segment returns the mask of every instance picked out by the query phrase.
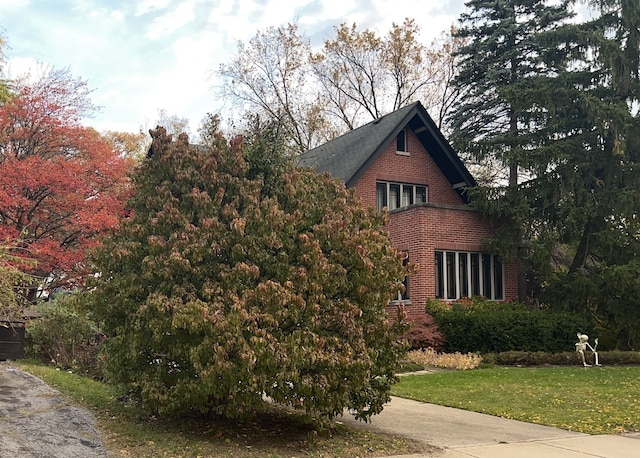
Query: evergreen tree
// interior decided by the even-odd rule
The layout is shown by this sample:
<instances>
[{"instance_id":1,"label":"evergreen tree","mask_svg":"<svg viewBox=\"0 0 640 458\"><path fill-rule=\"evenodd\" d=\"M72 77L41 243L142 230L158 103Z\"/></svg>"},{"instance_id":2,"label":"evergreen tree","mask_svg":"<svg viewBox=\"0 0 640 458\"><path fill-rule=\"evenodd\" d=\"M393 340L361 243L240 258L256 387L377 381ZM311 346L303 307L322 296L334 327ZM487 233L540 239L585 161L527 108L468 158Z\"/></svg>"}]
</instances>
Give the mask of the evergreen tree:
<instances>
[{"instance_id":1,"label":"evergreen tree","mask_svg":"<svg viewBox=\"0 0 640 458\"><path fill-rule=\"evenodd\" d=\"M573 64L576 69L557 91L558 95L547 105L556 112L555 152L558 159L548 164L557 164L552 188L550 176L540 187L554 190L549 196L554 204L546 217L548 223L557 229L570 254L565 275L561 274L546 296L557 305L591 313L610 336L610 344L622 348L636 348L640 343L640 306L633 293L640 288L637 275L640 258L640 226L637 203L640 199L640 119L638 113L640 98L640 3L627 0L603 0L591 2L600 14L594 19L578 26L583 53Z\"/></svg>"},{"instance_id":2,"label":"evergreen tree","mask_svg":"<svg viewBox=\"0 0 640 458\"><path fill-rule=\"evenodd\" d=\"M217 131L214 117L203 137L207 148L193 147L184 134L174 141L160 128L154 131L150 154L134 177L137 192L130 205L133 214L97 253L96 263L101 274L94 297L93 311L108 335L107 370L112 378L137 390L148 407L160 413L211 412L238 418L264 406L264 396L322 418L337 416L347 408L364 420L381 411L395 379L393 373L402 349L396 338L403 325L389 321L384 308L398 288L403 274L402 263L387 234L381 230L384 219L373 210L363 208L342 183L311 171L289 168L278 173L278 180L264 180L266 165L247 162L241 138L228 141ZM274 185L270 196L262 191L265 181Z\"/></svg>"},{"instance_id":3,"label":"evergreen tree","mask_svg":"<svg viewBox=\"0 0 640 458\"><path fill-rule=\"evenodd\" d=\"M640 307L633 306L635 299L626 295L638 289L636 272L640 251L640 225L637 212L637 203L640 197L640 127L638 115L639 91L638 67L640 8L636 1L593 1L600 14L594 19L582 24L568 24L551 31L539 31L530 39L539 45L537 54L546 72L531 74L519 82L495 90L516 107L524 107L521 128L517 130L521 154L510 155L514 149L508 135L491 135L488 129L470 132L477 137L465 137L471 146L479 145L480 155L491 150L487 145L493 143L503 153L526 172L521 183L512 182L473 191L475 204L489 214L501 218L504 223L494 242L500 251L528 259L531 273L536 278L542 300L547 304L588 314L594 318L613 347L630 348L639 344Z\"/></svg>"},{"instance_id":4,"label":"evergreen tree","mask_svg":"<svg viewBox=\"0 0 640 458\"><path fill-rule=\"evenodd\" d=\"M544 0L471 0L466 3L467 11L462 14L460 20L461 25L453 35L466 43L457 53L460 58L460 67L455 83L462 92L449 119L452 130L451 142L467 159L507 167L509 184L515 186L518 181L518 169L535 139L536 118L535 113L535 100L520 96L520 91L528 89L532 77L557 73L562 70L543 58L550 50L560 48L552 32L571 16L567 0L551 6Z\"/></svg>"},{"instance_id":5,"label":"evergreen tree","mask_svg":"<svg viewBox=\"0 0 640 458\"><path fill-rule=\"evenodd\" d=\"M531 96L532 91L539 89L534 81L563 73L567 48L562 45L565 37L556 31L571 15L567 0L550 6L545 0L471 0L466 3L467 9L460 17L461 25L453 35L466 43L458 52L460 67L455 83L461 94L449 119L452 131L451 142L467 160L493 170L480 172L485 176L495 176L494 169L506 170L506 174L499 172L488 190L475 190L477 207L502 218L501 210L490 208L496 200L484 192L497 192L502 200L505 194L517 193L510 200L511 223L503 226L497 251L519 260L519 299L525 302L527 291L525 273L531 269L533 254L522 250L523 241L531 238L523 221L514 214L515 209L527 209L527 203L520 201L516 189L520 173L526 176L532 174L531 152L544 138L545 119L541 115L537 98ZM503 183L508 183L509 190L503 190Z\"/></svg>"}]
</instances>

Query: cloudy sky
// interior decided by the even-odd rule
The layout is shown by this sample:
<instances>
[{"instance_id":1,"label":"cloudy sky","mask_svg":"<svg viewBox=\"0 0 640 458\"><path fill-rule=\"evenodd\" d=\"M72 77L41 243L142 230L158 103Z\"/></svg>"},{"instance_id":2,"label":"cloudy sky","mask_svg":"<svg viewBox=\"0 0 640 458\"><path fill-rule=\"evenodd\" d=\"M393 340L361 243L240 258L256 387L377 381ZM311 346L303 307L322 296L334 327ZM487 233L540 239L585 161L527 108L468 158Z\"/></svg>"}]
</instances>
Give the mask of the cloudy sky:
<instances>
[{"instance_id":1,"label":"cloudy sky","mask_svg":"<svg viewBox=\"0 0 640 458\"><path fill-rule=\"evenodd\" d=\"M18 76L30 68L47 66L59 69L68 68L73 76L85 80L93 91L91 100L102 109L86 123L100 130L115 130L136 132L141 128L148 129L158 118L159 110L164 109L169 114L189 119L193 131L207 113L218 113L223 105L216 97L215 71L235 53L238 40L246 43L259 30L296 22L316 46L332 36L333 28L343 22L357 24L360 29L369 28L385 35L393 22L401 24L406 17L413 17L421 26L425 44L452 24L464 9L464 0L168 0L0 0L0 30L10 46L5 50L10 76Z\"/></svg>"}]
</instances>

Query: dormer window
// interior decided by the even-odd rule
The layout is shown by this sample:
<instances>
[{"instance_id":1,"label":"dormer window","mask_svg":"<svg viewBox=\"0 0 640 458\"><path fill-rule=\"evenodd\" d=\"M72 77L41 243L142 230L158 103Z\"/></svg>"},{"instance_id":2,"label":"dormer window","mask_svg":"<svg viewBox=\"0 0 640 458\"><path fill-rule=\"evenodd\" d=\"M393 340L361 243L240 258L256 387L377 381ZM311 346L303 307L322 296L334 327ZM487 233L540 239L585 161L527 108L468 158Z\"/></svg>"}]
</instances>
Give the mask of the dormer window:
<instances>
[{"instance_id":1,"label":"dormer window","mask_svg":"<svg viewBox=\"0 0 640 458\"><path fill-rule=\"evenodd\" d=\"M405 155L409 155L407 141L406 129L402 129L398 134L396 138L396 150L397 154Z\"/></svg>"}]
</instances>

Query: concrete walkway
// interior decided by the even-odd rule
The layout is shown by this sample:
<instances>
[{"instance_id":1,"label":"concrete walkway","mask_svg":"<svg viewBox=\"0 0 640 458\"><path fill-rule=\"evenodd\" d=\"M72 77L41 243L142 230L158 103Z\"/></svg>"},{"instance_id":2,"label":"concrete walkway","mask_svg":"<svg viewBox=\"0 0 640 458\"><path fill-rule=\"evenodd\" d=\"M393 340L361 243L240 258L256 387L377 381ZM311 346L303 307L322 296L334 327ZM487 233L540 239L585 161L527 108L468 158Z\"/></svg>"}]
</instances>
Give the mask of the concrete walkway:
<instances>
[{"instance_id":1,"label":"concrete walkway","mask_svg":"<svg viewBox=\"0 0 640 458\"><path fill-rule=\"evenodd\" d=\"M352 416L346 416L340 421L353 426L410 438L440 448L442 451L426 455L411 455L412 458L421 456L455 458L579 458L592 457L615 458L640 458L640 432L623 436L601 435L590 435L457 409L393 397L380 415L374 416L370 424L354 421Z\"/></svg>"},{"instance_id":2,"label":"concrete walkway","mask_svg":"<svg viewBox=\"0 0 640 458\"><path fill-rule=\"evenodd\" d=\"M614 458L640 458L640 432L622 436L590 435L451 408L393 397L380 415L375 416L370 424L355 421L352 416L346 415L339 421L358 427L410 438L427 444L431 451L424 455L411 455L411 458L425 457L464 458L579 458L591 457ZM107 455L90 413L64 402L57 392L35 377L15 369L6 363L0 363L0 458L28 457L93 458Z\"/></svg>"}]
</instances>

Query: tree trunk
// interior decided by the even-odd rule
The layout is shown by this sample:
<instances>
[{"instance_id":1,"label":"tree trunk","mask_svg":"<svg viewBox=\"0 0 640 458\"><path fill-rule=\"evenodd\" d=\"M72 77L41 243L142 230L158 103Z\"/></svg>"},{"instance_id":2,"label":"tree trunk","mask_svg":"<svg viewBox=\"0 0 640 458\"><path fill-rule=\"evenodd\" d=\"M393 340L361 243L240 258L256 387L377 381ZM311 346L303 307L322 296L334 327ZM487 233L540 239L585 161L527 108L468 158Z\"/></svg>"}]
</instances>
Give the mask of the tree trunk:
<instances>
[{"instance_id":1,"label":"tree trunk","mask_svg":"<svg viewBox=\"0 0 640 458\"><path fill-rule=\"evenodd\" d=\"M517 268L518 268L517 284L518 286L518 302L523 303L527 303L527 282L525 269L522 262L518 262Z\"/></svg>"},{"instance_id":2,"label":"tree trunk","mask_svg":"<svg viewBox=\"0 0 640 458\"><path fill-rule=\"evenodd\" d=\"M573 259L569 270L569 274L573 274L585 266L589 254L590 246L590 239L594 232L596 226L596 222L592 216L586 223L577 249Z\"/></svg>"}]
</instances>

